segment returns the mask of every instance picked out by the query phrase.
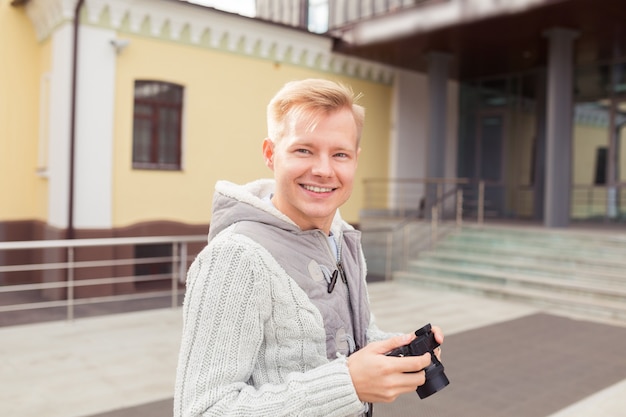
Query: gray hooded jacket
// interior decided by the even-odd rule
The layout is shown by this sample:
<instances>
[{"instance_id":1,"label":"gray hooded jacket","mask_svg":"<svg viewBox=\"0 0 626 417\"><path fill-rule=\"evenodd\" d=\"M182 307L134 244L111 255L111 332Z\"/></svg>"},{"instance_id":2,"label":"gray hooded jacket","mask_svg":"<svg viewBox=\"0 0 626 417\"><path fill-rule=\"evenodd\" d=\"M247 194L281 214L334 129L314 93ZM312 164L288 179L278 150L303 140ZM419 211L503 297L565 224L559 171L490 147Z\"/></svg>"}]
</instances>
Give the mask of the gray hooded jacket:
<instances>
[{"instance_id":1,"label":"gray hooded jacket","mask_svg":"<svg viewBox=\"0 0 626 417\"><path fill-rule=\"evenodd\" d=\"M209 241L226 227L233 226L235 232L249 237L265 248L285 271L305 292L321 313L326 331L327 358L334 359L337 353L348 355L367 343L366 331L370 320L370 314L365 284L366 271L360 243L360 232L342 220L337 212L330 231L337 240L338 254L333 253L334 248L330 246L326 234L320 230L303 231L288 218L263 199L272 192L274 181L269 180L252 183L247 186L251 195L239 194L243 189L219 182L214 199L214 209L209 236ZM335 278L336 282L330 293L329 285ZM343 276L338 272L343 268Z\"/></svg>"},{"instance_id":2,"label":"gray hooded jacket","mask_svg":"<svg viewBox=\"0 0 626 417\"><path fill-rule=\"evenodd\" d=\"M264 199L274 191L274 180L261 180L242 186L222 181L217 183L208 244L190 267L187 279L187 291L183 311L183 333L177 371L174 416L316 416L335 417L360 415L366 410L356 394L347 366L346 356L369 341L389 337L374 326L371 320L365 283L365 264L360 244L360 233L336 215L330 230L338 242L339 260L345 272L345 283L340 277L330 293L328 284L339 265L327 237L321 230L304 231Z\"/></svg>"}]
</instances>

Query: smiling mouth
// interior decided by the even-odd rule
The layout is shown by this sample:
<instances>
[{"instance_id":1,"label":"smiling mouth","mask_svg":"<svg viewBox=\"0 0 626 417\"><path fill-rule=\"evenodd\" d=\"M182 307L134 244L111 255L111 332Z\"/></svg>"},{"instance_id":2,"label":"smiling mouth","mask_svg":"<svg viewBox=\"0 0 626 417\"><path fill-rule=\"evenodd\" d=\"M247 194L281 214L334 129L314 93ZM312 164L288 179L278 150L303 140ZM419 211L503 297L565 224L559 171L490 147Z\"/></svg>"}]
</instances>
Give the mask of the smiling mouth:
<instances>
[{"instance_id":1,"label":"smiling mouth","mask_svg":"<svg viewBox=\"0 0 626 417\"><path fill-rule=\"evenodd\" d=\"M335 190L335 188L320 187L307 185L301 185L303 188L309 191L317 193L329 193Z\"/></svg>"}]
</instances>

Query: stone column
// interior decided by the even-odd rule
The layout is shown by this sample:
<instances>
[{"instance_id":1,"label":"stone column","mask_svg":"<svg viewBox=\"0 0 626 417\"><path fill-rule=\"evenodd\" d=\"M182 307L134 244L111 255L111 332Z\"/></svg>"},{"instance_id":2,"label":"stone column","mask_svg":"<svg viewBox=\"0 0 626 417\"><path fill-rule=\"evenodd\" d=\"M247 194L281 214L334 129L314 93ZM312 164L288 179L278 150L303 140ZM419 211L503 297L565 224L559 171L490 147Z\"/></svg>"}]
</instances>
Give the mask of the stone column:
<instances>
[{"instance_id":1,"label":"stone column","mask_svg":"<svg viewBox=\"0 0 626 417\"><path fill-rule=\"evenodd\" d=\"M545 156L546 150L546 74L543 72L537 75L536 90L536 118L537 122L536 127L536 133L534 153L534 158L533 208L533 219L539 220L544 219L545 199L545 172L546 160Z\"/></svg>"},{"instance_id":2,"label":"stone column","mask_svg":"<svg viewBox=\"0 0 626 417\"><path fill-rule=\"evenodd\" d=\"M568 227L570 219L572 178L573 106L573 44L577 35L574 31L558 28L546 31L545 35L549 41L547 81L546 136L546 157L544 213L544 225L548 227Z\"/></svg>"},{"instance_id":3,"label":"stone column","mask_svg":"<svg viewBox=\"0 0 626 417\"><path fill-rule=\"evenodd\" d=\"M429 54L428 59L429 66L428 71L428 87L429 121L427 163L426 174L429 179L440 178L445 178L445 168L446 150L445 145L447 137L447 93L449 66L451 56L444 53L434 52ZM426 216L430 218L430 209L436 200L437 196L437 189L436 185L431 185L427 187L426 196Z\"/></svg>"}]
</instances>

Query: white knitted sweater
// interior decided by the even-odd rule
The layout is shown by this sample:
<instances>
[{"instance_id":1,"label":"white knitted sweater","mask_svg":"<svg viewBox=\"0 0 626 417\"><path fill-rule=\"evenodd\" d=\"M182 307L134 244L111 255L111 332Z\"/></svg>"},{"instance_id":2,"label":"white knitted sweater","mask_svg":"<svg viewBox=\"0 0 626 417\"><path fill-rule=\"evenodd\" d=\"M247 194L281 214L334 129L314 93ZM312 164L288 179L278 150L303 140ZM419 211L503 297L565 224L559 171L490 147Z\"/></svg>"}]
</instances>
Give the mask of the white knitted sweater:
<instances>
[{"instance_id":1,"label":"white knitted sweater","mask_svg":"<svg viewBox=\"0 0 626 417\"><path fill-rule=\"evenodd\" d=\"M236 227L227 225L237 216L238 204L249 204L285 221L290 221L260 199L273 187L273 181L266 180L242 187L222 182L216 187L216 194L230 194L226 206L214 207L211 228L218 228L219 232L198 256L190 268L187 279L187 293L183 309L184 323L176 382L174 409L174 417L211 416L350 416L362 414L365 406L358 399L343 354L332 360L327 359L324 324L320 313L302 289L285 272L268 251L251 239L236 232ZM387 337L373 326L368 331L369 340ZM254 197L245 193L260 194Z\"/></svg>"}]
</instances>

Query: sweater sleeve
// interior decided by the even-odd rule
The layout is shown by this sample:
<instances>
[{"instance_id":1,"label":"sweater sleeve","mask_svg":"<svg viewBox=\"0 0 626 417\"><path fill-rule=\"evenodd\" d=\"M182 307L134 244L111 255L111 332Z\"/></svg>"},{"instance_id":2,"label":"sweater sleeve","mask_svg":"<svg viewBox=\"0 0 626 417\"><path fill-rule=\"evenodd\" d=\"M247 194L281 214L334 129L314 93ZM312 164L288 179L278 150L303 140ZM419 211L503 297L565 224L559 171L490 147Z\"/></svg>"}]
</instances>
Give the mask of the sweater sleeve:
<instances>
[{"instance_id":1,"label":"sweater sleeve","mask_svg":"<svg viewBox=\"0 0 626 417\"><path fill-rule=\"evenodd\" d=\"M265 370L261 373L274 376L272 381L260 383L255 380L264 362L262 357L267 340L264 328L273 322L271 274L255 243L242 236L232 235L230 239L214 239L192 264L187 277L187 293L183 310L183 331L176 380L174 410L174 417L217 416L350 416L363 411L351 381L345 358L321 362L320 366L310 367L302 366L302 371L289 373L284 377L276 377L277 370Z\"/></svg>"},{"instance_id":2,"label":"sweater sleeve","mask_svg":"<svg viewBox=\"0 0 626 417\"><path fill-rule=\"evenodd\" d=\"M385 340L397 336L402 335L402 333L394 332L386 332L382 330L378 327L373 313L372 313L370 317L370 323L367 331L367 335L368 343Z\"/></svg>"}]
</instances>

